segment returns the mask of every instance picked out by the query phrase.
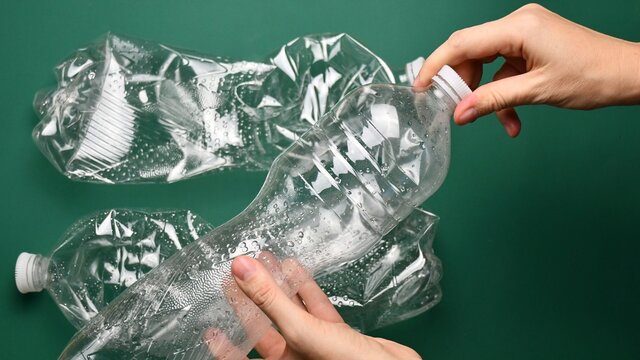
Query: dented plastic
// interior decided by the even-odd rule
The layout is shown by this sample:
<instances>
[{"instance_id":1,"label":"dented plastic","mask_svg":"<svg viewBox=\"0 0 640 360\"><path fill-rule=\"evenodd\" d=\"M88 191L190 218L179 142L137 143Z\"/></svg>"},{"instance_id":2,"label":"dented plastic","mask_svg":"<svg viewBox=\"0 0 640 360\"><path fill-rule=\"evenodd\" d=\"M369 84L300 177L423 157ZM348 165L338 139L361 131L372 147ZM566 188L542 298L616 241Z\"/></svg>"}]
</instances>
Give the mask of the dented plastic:
<instances>
[{"instance_id":1,"label":"dented plastic","mask_svg":"<svg viewBox=\"0 0 640 360\"><path fill-rule=\"evenodd\" d=\"M170 256L215 228L193 212L186 210L162 211L142 211L122 209L110 209L84 217L73 224L62 237L60 244L47 256L23 253L30 261L16 267L16 281L21 292L34 292L46 289L68 320L79 329L121 293ZM394 229L362 259L342 265L332 273L322 275L317 280L349 324L364 332L417 315L436 304L440 297L439 279L442 267L432 251L432 242L436 232L437 216L417 208L413 214Z\"/></svg>"},{"instance_id":2,"label":"dented plastic","mask_svg":"<svg viewBox=\"0 0 640 360\"><path fill-rule=\"evenodd\" d=\"M101 358L140 357L149 359L178 358L203 359L225 357L235 358L247 353L271 325L269 319L238 288L230 273L231 260L240 255L254 256L274 270L286 293L294 295L300 284L292 273L284 271L286 264L296 264L315 276L333 273L343 265L360 259L377 246L383 238L437 190L444 180L449 166L450 150L449 122L456 105L470 90L452 69L446 67L437 74L430 88L421 90L400 86L378 84L363 86L348 94L276 159L259 194L242 213L176 253L126 290L99 313L76 334L59 359L82 359L88 354ZM230 343L234 346L233 357L228 352ZM277 271L278 263L282 263L282 271Z\"/></svg>"},{"instance_id":3,"label":"dented plastic","mask_svg":"<svg viewBox=\"0 0 640 360\"><path fill-rule=\"evenodd\" d=\"M34 107L41 120L33 131L33 137L40 150L61 173L74 180L105 183L130 183L173 182L215 170L237 168L251 170L267 170L275 158L344 96L361 85L376 83L392 83L407 79L407 75L394 75L384 61L348 34L310 35L294 39L265 59L257 61L231 59L213 56L206 56L147 41L134 39L109 33L101 40L79 50L57 67L58 86L55 90L42 91L35 96ZM417 70L414 63L407 66L409 77Z\"/></svg>"}]
</instances>

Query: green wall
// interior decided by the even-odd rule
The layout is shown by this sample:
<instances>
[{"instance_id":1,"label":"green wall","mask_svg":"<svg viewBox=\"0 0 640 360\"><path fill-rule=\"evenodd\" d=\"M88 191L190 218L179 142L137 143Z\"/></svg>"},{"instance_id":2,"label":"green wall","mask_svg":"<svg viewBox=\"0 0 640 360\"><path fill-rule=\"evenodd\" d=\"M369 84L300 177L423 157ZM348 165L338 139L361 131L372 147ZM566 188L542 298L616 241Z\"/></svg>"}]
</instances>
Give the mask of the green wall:
<instances>
[{"instance_id":1,"label":"green wall","mask_svg":"<svg viewBox=\"0 0 640 360\"><path fill-rule=\"evenodd\" d=\"M513 358L640 359L640 206L640 106L589 111L572 111L541 107L522 107L523 131L519 139L508 139L495 118L489 117L464 128L455 127L452 132L452 165L444 186L424 206L443 217L435 248L444 265L443 302L424 315L374 333L411 346L427 359ZM7 359L56 358L74 332L46 294L22 296L14 289L13 274L14 261L20 251L49 252L68 225L91 210L112 207L160 207L191 208L218 225L239 212L256 194L266 174L225 172L165 186L103 186L71 182L56 172L31 142L30 132L37 120L30 106L35 90L55 84L51 68L76 48L109 30L213 54L259 59L295 36L317 32L349 32L397 68L419 55L427 55L454 30L505 15L523 3L516 1L360 1L242 0L228 1L92 0L22 1L3 0L0 6L0 94L2 128L0 189L1 203L0 342L6 345L0 356ZM546 1L548 7L571 19L615 36L640 42L640 1L597 1Z\"/></svg>"}]
</instances>

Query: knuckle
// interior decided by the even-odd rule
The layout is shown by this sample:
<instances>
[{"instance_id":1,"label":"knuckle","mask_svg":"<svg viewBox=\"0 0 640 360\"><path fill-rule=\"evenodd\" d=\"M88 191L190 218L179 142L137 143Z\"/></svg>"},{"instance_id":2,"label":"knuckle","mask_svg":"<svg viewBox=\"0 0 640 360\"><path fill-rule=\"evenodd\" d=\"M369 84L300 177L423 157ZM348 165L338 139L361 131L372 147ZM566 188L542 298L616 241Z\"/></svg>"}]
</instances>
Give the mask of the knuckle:
<instances>
[{"instance_id":1,"label":"knuckle","mask_svg":"<svg viewBox=\"0 0 640 360\"><path fill-rule=\"evenodd\" d=\"M546 10L543 6L537 3L528 3L521 7L516 11L521 12L540 12Z\"/></svg>"},{"instance_id":2,"label":"knuckle","mask_svg":"<svg viewBox=\"0 0 640 360\"><path fill-rule=\"evenodd\" d=\"M527 92L530 98L530 103L537 104L547 103L551 100L552 95L557 88L556 86L550 86L549 82L545 77L538 73L538 74L535 73L530 76L528 84L528 90Z\"/></svg>"},{"instance_id":3,"label":"knuckle","mask_svg":"<svg viewBox=\"0 0 640 360\"><path fill-rule=\"evenodd\" d=\"M485 94L485 101L482 102L479 111L483 114L485 114L503 109L507 107L507 103L506 99L502 94L498 92L492 91Z\"/></svg>"},{"instance_id":4,"label":"knuckle","mask_svg":"<svg viewBox=\"0 0 640 360\"><path fill-rule=\"evenodd\" d=\"M457 30L450 35L447 41L449 45L455 48L461 47L462 43L463 45L465 35L465 31L463 30Z\"/></svg>"},{"instance_id":5,"label":"knuckle","mask_svg":"<svg viewBox=\"0 0 640 360\"><path fill-rule=\"evenodd\" d=\"M526 31L539 31L542 24L544 14L547 10L541 6L537 4L528 4L519 9L516 13L517 15L517 26Z\"/></svg>"},{"instance_id":6,"label":"knuckle","mask_svg":"<svg viewBox=\"0 0 640 360\"><path fill-rule=\"evenodd\" d=\"M258 307L263 308L267 308L271 307L275 300L276 296L276 291L268 284L262 285L257 287L252 296L251 299Z\"/></svg>"}]
</instances>

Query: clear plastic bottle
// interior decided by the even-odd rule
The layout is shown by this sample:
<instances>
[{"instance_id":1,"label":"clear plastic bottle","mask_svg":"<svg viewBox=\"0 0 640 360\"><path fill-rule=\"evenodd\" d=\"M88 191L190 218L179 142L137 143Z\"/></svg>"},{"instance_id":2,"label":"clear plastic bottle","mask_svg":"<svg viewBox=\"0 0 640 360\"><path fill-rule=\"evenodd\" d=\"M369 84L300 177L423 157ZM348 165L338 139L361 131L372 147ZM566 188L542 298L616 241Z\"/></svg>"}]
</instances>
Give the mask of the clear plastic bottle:
<instances>
[{"instance_id":1,"label":"clear plastic bottle","mask_svg":"<svg viewBox=\"0 0 640 360\"><path fill-rule=\"evenodd\" d=\"M188 210L150 212L122 209L111 209L85 216L73 224L62 237L62 241L52 252L50 256L25 253L20 254L16 263L16 284L20 292L25 293L47 290L68 320L77 328L81 327L123 291L178 250L215 228L199 216Z\"/></svg>"},{"instance_id":2,"label":"clear plastic bottle","mask_svg":"<svg viewBox=\"0 0 640 360\"><path fill-rule=\"evenodd\" d=\"M102 40L79 50L57 67L58 87L52 91L42 91L35 96L34 107L41 120L33 130L34 141L43 153L58 170L72 179L92 182L115 183L172 182L217 169L238 168L253 170L267 170L275 157L313 124L346 94L361 85L373 83L396 83L396 76L380 58L347 34L310 35L293 39L264 61L246 61L204 56L193 52L179 50L160 44L108 33ZM419 64L411 63L406 66L410 77ZM401 79L409 81L406 74Z\"/></svg>"},{"instance_id":3,"label":"clear plastic bottle","mask_svg":"<svg viewBox=\"0 0 640 360\"><path fill-rule=\"evenodd\" d=\"M363 332L369 331L399 322L418 315L433 307L440 301L442 293L439 284L442 273L441 261L434 254L432 245L436 234L438 216L418 208L379 241L368 253L356 260L344 264L336 271L318 276L317 281L345 321L351 326Z\"/></svg>"},{"instance_id":4,"label":"clear plastic bottle","mask_svg":"<svg viewBox=\"0 0 640 360\"><path fill-rule=\"evenodd\" d=\"M213 327L233 344L238 354L247 353L270 326L268 318L241 294L230 275L231 259L242 254L258 257L267 251L278 259L292 259L316 276L333 271L342 264L361 258L403 219L437 190L447 174L450 154L449 122L456 104L471 91L451 68L445 66L434 79L433 85L423 90L391 85L366 85L350 93L276 159L259 194L243 212L177 253L122 293L76 334L61 355L59 359L83 359L90 354L98 359L129 357L153 359L176 358L202 359L225 356L228 345L215 342L207 335ZM299 284L289 282L285 288L293 296ZM237 312L234 307L238 300L248 305ZM282 281L287 282L291 277L285 276Z\"/></svg>"},{"instance_id":5,"label":"clear plastic bottle","mask_svg":"<svg viewBox=\"0 0 640 360\"><path fill-rule=\"evenodd\" d=\"M73 224L63 236L61 242L49 256L21 253L16 264L16 285L21 293L38 292L46 288L69 321L79 329L122 292L178 250L215 228L188 210L152 212L121 209L110 209L84 217ZM389 233L363 258L351 263L345 263L333 272L319 277L318 282L350 325L364 332L414 316L435 305L440 299L439 280L442 266L431 250L438 217L421 209L417 209Z\"/></svg>"}]
</instances>

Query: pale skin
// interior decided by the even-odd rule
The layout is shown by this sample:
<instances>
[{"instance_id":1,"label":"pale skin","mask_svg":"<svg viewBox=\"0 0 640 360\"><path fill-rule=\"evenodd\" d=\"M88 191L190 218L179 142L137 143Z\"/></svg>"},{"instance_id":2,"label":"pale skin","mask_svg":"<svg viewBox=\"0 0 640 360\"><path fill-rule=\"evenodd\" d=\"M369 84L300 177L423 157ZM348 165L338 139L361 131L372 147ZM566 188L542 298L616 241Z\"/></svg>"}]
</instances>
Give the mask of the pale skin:
<instances>
[{"instance_id":1,"label":"pale skin","mask_svg":"<svg viewBox=\"0 0 640 360\"><path fill-rule=\"evenodd\" d=\"M462 125L471 123L481 116L495 113L509 135L515 138L521 131L521 121L513 107L529 104L544 104L573 109L591 109L606 106L640 104L640 44L619 39L600 33L570 21L536 4L529 4L498 20L457 31L428 57L414 83L415 87L424 87L444 64L454 67L474 90L472 94L461 101L454 113L455 123ZM505 58L505 63L495 74L492 82L479 86L483 64L494 61L498 57Z\"/></svg>"},{"instance_id":2,"label":"pale skin","mask_svg":"<svg viewBox=\"0 0 640 360\"><path fill-rule=\"evenodd\" d=\"M272 321L275 327L270 328L260 339L255 348L264 360L327 359L369 359L380 360L403 359L422 359L414 350L394 342L361 334L347 325L319 286L295 261L285 260L280 264L272 255L261 253L258 260L245 256L234 259L231 269L238 288ZM204 334L212 353L223 359L243 358L224 336L214 330L209 334ZM234 295L231 289L227 293L240 316L240 321L244 322L244 314L250 309L242 304L243 300ZM287 289L291 283L296 283L297 293L290 298L283 289ZM248 320L244 325L245 331L251 335L253 328ZM280 281L274 280L274 272ZM287 278L284 283L280 280Z\"/></svg>"},{"instance_id":3,"label":"pale skin","mask_svg":"<svg viewBox=\"0 0 640 360\"><path fill-rule=\"evenodd\" d=\"M484 115L495 113L509 135L515 138L521 130L521 121L513 107L528 104L545 104L574 109L590 109L612 105L640 104L640 44L607 36L572 22L538 5L527 5L501 19L462 30L456 32L427 58L414 84L417 88L428 86L431 79L443 65L447 64L455 68L474 90L472 94L463 99L455 110L454 119L457 124L469 124ZM352 329L345 323L326 296L310 276L302 279L297 294L289 298L262 262L243 256L235 259L232 265L232 273L239 289L270 318L277 328L271 328L258 342L256 349L264 359L420 359L419 355L410 348L388 340L367 336ZM483 64L494 61L499 57L505 58L505 63L495 75L492 82L479 86ZM219 353L220 343L214 334L209 337ZM233 353L233 347L228 345L229 353Z\"/></svg>"}]
</instances>

